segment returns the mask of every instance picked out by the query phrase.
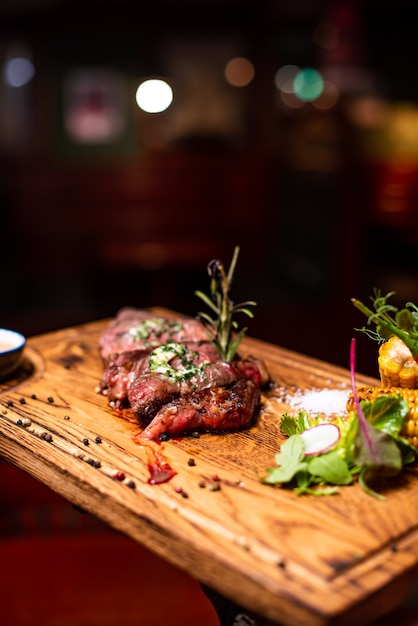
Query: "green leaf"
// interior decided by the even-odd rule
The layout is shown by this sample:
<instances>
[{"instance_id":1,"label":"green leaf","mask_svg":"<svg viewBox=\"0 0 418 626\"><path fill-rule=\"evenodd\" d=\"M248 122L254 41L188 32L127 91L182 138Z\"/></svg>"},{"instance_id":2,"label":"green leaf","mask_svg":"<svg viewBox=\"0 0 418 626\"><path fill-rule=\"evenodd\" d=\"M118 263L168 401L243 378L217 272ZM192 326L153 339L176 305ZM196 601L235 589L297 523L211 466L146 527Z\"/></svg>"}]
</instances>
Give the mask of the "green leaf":
<instances>
[{"instance_id":1,"label":"green leaf","mask_svg":"<svg viewBox=\"0 0 418 626\"><path fill-rule=\"evenodd\" d=\"M398 446L392 437L384 432L374 428L370 423L365 423L366 434L362 429L358 429L355 439L355 445L353 457L354 463L363 467L368 473L372 473L373 475L392 476L400 472L402 468L402 456Z\"/></svg>"},{"instance_id":2,"label":"green leaf","mask_svg":"<svg viewBox=\"0 0 418 626\"><path fill-rule=\"evenodd\" d=\"M254 318L254 312L251 310L245 307L245 308L241 305L236 305L234 309L235 313L242 313L251 318ZM249 305L256 306L256 302L247 302L246 305Z\"/></svg>"},{"instance_id":3,"label":"green leaf","mask_svg":"<svg viewBox=\"0 0 418 626\"><path fill-rule=\"evenodd\" d=\"M197 290L196 292L195 290L195 295L199 297L204 303L216 313L218 313L218 309L216 306L208 296L201 291ZM206 318L208 316L204 313L200 313L200 315Z\"/></svg>"},{"instance_id":4,"label":"green leaf","mask_svg":"<svg viewBox=\"0 0 418 626\"><path fill-rule=\"evenodd\" d=\"M401 439L397 439L397 443L401 453L402 457L402 462L403 466L410 464L416 461L416 457L417 453L416 449L412 447L409 443Z\"/></svg>"},{"instance_id":5,"label":"green leaf","mask_svg":"<svg viewBox=\"0 0 418 626\"><path fill-rule=\"evenodd\" d=\"M308 489L311 484L312 480L312 477L307 470L307 463L304 463L304 468L295 475L296 483L298 491L299 490L303 490Z\"/></svg>"},{"instance_id":6,"label":"green leaf","mask_svg":"<svg viewBox=\"0 0 418 626\"><path fill-rule=\"evenodd\" d=\"M368 422L372 424L375 428L387 433L393 437L398 435L409 412L409 406L407 401L400 393L388 396L379 396L373 402L365 401L361 401L361 407Z\"/></svg>"},{"instance_id":7,"label":"green leaf","mask_svg":"<svg viewBox=\"0 0 418 626\"><path fill-rule=\"evenodd\" d=\"M203 312L201 314L200 312L200 317L205 320L205 321L209 323L210 326L212 326L216 323L215 322L207 313Z\"/></svg>"},{"instance_id":8,"label":"green leaf","mask_svg":"<svg viewBox=\"0 0 418 626\"><path fill-rule=\"evenodd\" d=\"M310 427L310 425L306 411L300 411L297 417L292 416L287 413L282 416L280 423L280 428L282 432L289 436L296 434L300 434Z\"/></svg>"},{"instance_id":9,"label":"green leaf","mask_svg":"<svg viewBox=\"0 0 418 626\"><path fill-rule=\"evenodd\" d=\"M234 340L230 340L225 356L227 361L231 361L235 355L238 349L238 347L242 340L245 334L247 329L243 328L236 336Z\"/></svg>"},{"instance_id":10,"label":"green leaf","mask_svg":"<svg viewBox=\"0 0 418 626\"><path fill-rule=\"evenodd\" d=\"M301 436L296 434L287 439L281 446L279 453L276 454L275 458L277 465L282 465L288 463L301 461L304 457L304 444L303 440Z\"/></svg>"},{"instance_id":11,"label":"green leaf","mask_svg":"<svg viewBox=\"0 0 418 626\"><path fill-rule=\"evenodd\" d=\"M330 451L330 452L314 457L308 462L308 470L311 475L321 478L324 482L336 485L347 485L352 483L352 476L349 470L347 463L337 451Z\"/></svg>"},{"instance_id":12,"label":"green leaf","mask_svg":"<svg viewBox=\"0 0 418 626\"><path fill-rule=\"evenodd\" d=\"M359 483L361 487L365 492L374 497L382 501L385 499L383 495L380 494L371 488L367 482L366 483L367 468L364 468L360 471L359 476Z\"/></svg>"},{"instance_id":13,"label":"green leaf","mask_svg":"<svg viewBox=\"0 0 418 626\"><path fill-rule=\"evenodd\" d=\"M268 474L263 478L263 482L270 484L274 484L287 483L293 480L298 473L306 470L307 464L303 462L278 467L266 470Z\"/></svg>"},{"instance_id":14,"label":"green leaf","mask_svg":"<svg viewBox=\"0 0 418 626\"><path fill-rule=\"evenodd\" d=\"M304 459L304 446L303 441L300 435L293 435L286 440L282 445L279 453L276 454L275 459L278 467L267 469L267 475L262 481L271 484L290 482L299 472L306 470L307 465Z\"/></svg>"},{"instance_id":15,"label":"green leaf","mask_svg":"<svg viewBox=\"0 0 418 626\"><path fill-rule=\"evenodd\" d=\"M407 309L402 309L395 314L395 320L398 326L404 330L408 332L414 329L414 318L411 312Z\"/></svg>"}]
</instances>

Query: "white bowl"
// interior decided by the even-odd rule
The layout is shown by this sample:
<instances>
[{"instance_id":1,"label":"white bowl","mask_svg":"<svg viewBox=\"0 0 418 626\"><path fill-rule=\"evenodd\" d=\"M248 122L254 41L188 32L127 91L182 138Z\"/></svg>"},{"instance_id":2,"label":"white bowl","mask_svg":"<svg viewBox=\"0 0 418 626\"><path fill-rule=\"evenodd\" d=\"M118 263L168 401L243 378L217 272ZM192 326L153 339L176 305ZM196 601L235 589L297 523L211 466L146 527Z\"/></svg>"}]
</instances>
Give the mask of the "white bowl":
<instances>
[{"instance_id":1,"label":"white bowl","mask_svg":"<svg viewBox=\"0 0 418 626\"><path fill-rule=\"evenodd\" d=\"M23 357L23 353L26 342L25 337L20 333L13 330L0 328L0 380L3 380L12 374L19 366Z\"/></svg>"}]
</instances>

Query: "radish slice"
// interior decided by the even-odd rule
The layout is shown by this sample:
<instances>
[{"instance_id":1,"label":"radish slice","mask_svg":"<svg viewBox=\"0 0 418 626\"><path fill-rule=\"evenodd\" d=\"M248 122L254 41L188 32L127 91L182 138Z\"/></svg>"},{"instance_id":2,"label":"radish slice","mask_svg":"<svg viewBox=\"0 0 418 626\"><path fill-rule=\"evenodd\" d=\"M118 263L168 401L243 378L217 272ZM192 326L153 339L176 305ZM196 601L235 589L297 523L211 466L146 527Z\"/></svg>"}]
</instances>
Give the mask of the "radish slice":
<instances>
[{"instance_id":1,"label":"radish slice","mask_svg":"<svg viewBox=\"0 0 418 626\"><path fill-rule=\"evenodd\" d=\"M333 424L320 424L308 429L301 433L305 448L305 456L317 455L325 452L334 446L340 440L340 431L337 425Z\"/></svg>"}]
</instances>

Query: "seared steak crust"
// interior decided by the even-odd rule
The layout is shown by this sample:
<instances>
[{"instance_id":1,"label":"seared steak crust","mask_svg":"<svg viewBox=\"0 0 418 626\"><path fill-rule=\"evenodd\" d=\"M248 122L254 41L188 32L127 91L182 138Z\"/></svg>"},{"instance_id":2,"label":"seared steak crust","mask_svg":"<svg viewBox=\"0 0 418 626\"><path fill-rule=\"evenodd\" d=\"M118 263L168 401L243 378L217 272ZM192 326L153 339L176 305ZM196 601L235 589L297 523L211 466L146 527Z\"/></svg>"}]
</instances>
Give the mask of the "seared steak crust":
<instances>
[{"instance_id":1,"label":"seared steak crust","mask_svg":"<svg viewBox=\"0 0 418 626\"><path fill-rule=\"evenodd\" d=\"M163 406L148 426L143 431L139 437L146 440L154 440L160 438L162 434L179 435L195 430L210 432L217 432L241 428L250 422L260 401L260 389L252 379L240 379L230 387L211 387L202 391L198 391L176 399Z\"/></svg>"}]
</instances>

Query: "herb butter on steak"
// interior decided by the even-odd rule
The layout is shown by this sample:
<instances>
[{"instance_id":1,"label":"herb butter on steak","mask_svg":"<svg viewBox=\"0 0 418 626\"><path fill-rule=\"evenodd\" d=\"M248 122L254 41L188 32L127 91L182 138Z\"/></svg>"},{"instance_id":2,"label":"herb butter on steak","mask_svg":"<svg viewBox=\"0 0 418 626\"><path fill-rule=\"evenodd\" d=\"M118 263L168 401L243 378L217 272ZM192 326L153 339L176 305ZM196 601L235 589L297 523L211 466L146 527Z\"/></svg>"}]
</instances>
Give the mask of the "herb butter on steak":
<instances>
[{"instance_id":1,"label":"herb butter on steak","mask_svg":"<svg viewBox=\"0 0 418 626\"><path fill-rule=\"evenodd\" d=\"M101 356L105 360L112 354L141 349L146 349L158 346L168 341L187 342L195 342L208 341L208 330L204 324L198 320L192 318L182 317L172 319L161 316L154 316L149 311L127 307L120 310L116 316L109 324L100 338L99 345Z\"/></svg>"}]
</instances>

